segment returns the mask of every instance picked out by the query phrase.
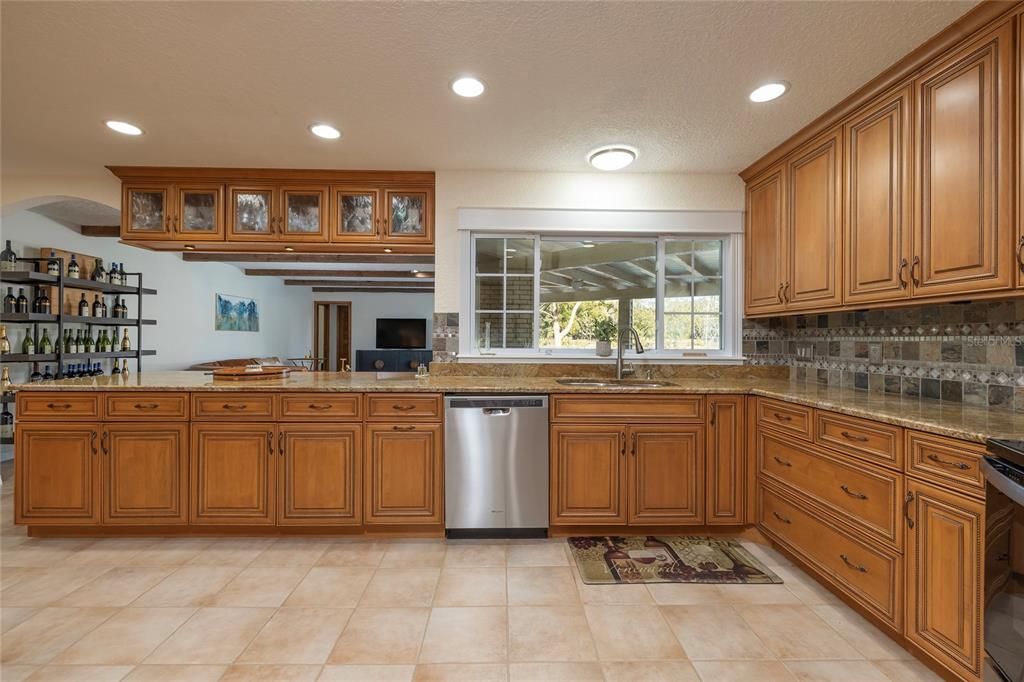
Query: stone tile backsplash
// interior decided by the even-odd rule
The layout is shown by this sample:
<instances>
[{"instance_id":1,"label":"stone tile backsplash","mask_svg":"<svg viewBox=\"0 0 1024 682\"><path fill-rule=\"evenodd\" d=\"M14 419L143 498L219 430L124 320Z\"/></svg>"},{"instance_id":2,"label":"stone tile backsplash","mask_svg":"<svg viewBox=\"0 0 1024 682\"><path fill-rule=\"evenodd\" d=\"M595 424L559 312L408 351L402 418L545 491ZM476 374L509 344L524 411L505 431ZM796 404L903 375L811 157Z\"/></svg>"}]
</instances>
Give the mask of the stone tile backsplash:
<instances>
[{"instance_id":1,"label":"stone tile backsplash","mask_svg":"<svg viewBox=\"0 0 1024 682\"><path fill-rule=\"evenodd\" d=\"M433 317L432 344L433 356L433 362L447 363L456 361L459 345L459 313L440 313L434 312Z\"/></svg>"},{"instance_id":2,"label":"stone tile backsplash","mask_svg":"<svg viewBox=\"0 0 1024 682\"><path fill-rule=\"evenodd\" d=\"M917 397L1024 412L1024 300L931 305L899 309L872 310L744 320L743 349L747 364L789 366L791 380L849 387L860 390Z\"/></svg>"}]
</instances>

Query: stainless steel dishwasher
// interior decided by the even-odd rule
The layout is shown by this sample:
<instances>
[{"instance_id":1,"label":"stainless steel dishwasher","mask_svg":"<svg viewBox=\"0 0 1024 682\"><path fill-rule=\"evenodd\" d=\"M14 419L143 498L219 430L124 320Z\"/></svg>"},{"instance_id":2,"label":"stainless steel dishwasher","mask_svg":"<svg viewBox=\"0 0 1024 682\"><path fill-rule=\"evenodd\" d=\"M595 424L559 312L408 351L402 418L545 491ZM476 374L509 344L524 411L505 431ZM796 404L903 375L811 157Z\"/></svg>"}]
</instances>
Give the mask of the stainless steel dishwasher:
<instances>
[{"instance_id":1,"label":"stainless steel dishwasher","mask_svg":"<svg viewBox=\"0 0 1024 682\"><path fill-rule=\"evenodd\" d=\"M546 537L548 522L548 396L447 396L445 400L445 516L448 537Z\"/></svg>"}]
</instances>

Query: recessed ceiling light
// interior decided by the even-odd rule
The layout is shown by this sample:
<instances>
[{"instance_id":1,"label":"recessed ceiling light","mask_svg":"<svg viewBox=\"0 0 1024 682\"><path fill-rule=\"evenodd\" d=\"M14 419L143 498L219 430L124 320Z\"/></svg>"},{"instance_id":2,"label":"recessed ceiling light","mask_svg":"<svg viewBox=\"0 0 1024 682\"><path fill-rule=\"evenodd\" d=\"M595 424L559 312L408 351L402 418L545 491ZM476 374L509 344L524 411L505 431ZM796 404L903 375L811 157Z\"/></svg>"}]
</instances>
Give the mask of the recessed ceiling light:
<instances>
[{"instance_id":1,"label":"recessed ceiling light","mask_svg":"<svg viewBox=\"0 0 1024 682\"><path fill-rule=\"evenodd\" d=\"M142 129L130 123L122 121L109 120L104 123L108 128L122 134L133 136L137 136L143 134Z\"/></svg>"},{"instance_id":2,"label":"recessed ceiling light","mask_svg":"<svg viewBox=\"0 0 1024 682\"><path fill-rule=\"evenodd\" d=\"M458 95L467 98L474 98L480 96L485 91L485 86L483 82L477 78L470 76L462 76L451 82L451 89Z\"/></svg>"},{"instance_id":3,"label":"recessed ceiling light","mask_svg":"<svg viewBox=\"0 0 1024 682\"><path fill-rule=\"evenodd\" d=\"M322 123L318 123L310 126L310 131L318 137L325 139L337 139L341 137L341 132L337 129L330 125Z\"/></svg>"},{"instance_id":4,"label":"recessed ceiling light","mask_svg":"<svg viewBox=\"0 0 1024 682\"><path fill-rule=\"evenodd\" d=\"M784 81L765 83L750 93L749 98L752 102L761 103L771 101L780 97L787 92L789 88L789 84Z\"/></svg>"},{"instance_id":5,"label":"recessed ceiling light","mask_svg":"<svg viewBox=\"0 0 1024 682\"><path fill-rule=\"evenodd\" d=\"M616 144L600 147L591 151L588 156L588 162L595 168L605 171L612 171L619 170L628 166L637 158L637 149L627 145Z\"/></svg>"}]
</instances>

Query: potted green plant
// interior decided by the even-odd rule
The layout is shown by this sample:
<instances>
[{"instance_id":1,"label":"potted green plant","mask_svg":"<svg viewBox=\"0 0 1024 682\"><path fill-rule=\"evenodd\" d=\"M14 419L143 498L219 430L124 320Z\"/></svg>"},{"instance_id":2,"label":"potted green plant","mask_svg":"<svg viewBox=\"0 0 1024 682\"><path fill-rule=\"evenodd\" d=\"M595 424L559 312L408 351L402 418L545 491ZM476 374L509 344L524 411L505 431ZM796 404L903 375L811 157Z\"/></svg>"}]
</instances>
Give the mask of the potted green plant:
<instances>
[{"instance_id":1,"label":"potted green plant","mask_svg":"<svg viewBox=\"0 0 1024 682\"><path fill-rule=\"evenodd\" d=\"M615 335L617 328L614 322L608 318L600 318L594 322L593 328L593 332L596 343L596 354L601 357L607 357L611 355L611 342Z\"/></svg>"}]
</instances>

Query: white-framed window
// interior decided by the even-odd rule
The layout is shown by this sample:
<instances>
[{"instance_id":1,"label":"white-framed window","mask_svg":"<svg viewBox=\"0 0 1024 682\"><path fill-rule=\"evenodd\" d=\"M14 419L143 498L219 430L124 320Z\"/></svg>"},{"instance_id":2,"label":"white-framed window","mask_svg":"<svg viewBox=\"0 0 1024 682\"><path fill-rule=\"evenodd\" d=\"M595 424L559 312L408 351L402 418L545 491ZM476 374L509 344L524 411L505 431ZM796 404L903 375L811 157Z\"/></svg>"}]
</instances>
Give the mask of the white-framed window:
<instances>
[{"instance_id":1,"label":"white-framed window","mask_svg":"<svg viewBox=\"0 0 1024 682\"><path fill-rule=\"evenodd\" d=\"M740 236L729 233L655 235L633 234L599 235L513 232L471 232L467 234L471 279L468 310L463 310L462 355L529 357L594 357L598 338L607 338L615 351L621 329L636 328L648 358L705 359L734 359L740 356ZM636 354L628 341L624 353Z\"/></svg>"}]
</instances>

